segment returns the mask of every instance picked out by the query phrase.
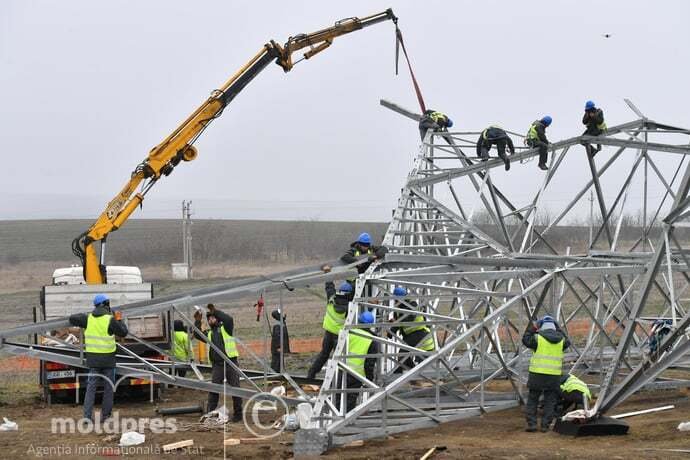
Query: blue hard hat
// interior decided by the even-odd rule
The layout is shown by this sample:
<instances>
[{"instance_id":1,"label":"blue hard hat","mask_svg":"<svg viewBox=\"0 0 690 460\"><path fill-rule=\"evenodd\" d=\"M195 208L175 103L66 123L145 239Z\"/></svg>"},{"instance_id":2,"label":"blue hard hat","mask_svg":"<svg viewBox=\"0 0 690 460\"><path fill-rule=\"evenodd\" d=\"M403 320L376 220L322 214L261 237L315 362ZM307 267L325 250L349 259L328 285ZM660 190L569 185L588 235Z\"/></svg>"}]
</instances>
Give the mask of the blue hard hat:
<instances>
[{"instance_id":1,"label":"blue hard hat","mask_svg":"<svg viewBox=\"0 0 690 460\"><path fill-rule=\"evenodd\" d=\"M585 104L585 110L595 109L595 105L594 101L590 100L587 100Z\"/></svg>"},{"instance_id":2,"label":"blue hard hat","mask_svg":"<svg viewBox=\"0 0 690 460\"><path fill-rule=\"evenodd\" d=\"M405 296L407 295L407 291L405 288L401 287L395 287L393 293L393 295L398 296Z\"/></svg>"},{"instance_id":3,"label":"blue hard hat","mask_svg":"<svg viewBox=\"0 0 690 460\"><path fill-rule=\"evenodd\" d=\"M93 302L94 306L97 306L105 302L109 301L109 298L104 294L98 294L94 297Z\"/></svg>"},{"instance_id":4,"label":"blue hard hat","mask_svg":"<svg viewBox=\"0 0 690 460\"><path fill-rule=\"evenodd\" d=\"M353 292L353 288L351 284L349 282L345 281L339 286L339 291L342 292L347 293L351 293Z\"/></svg>"},{"instance_id":5,"label":"blue hard hat","mask_svg":"<svg viewBox=\"0 0 690 460\"><path fill-rule=\"evenodd\" d=\"M371 244L371 238L369 234L365 232L363 232L358 236L357 243L369 245Z\"/></svg>"},{"instance_id":6,"label":"blue hard hat","mask_svg":"<svg viewBox=\"0 0 690 460\"><path fill-rule=\"evenodd\" d=\"M552 117L548 115L546 115L540 120L547 128L552 122Z\"/></svg>"},{"instance_id":7,"label":"blue hard hat","mask_svg":"<svg viewBox=\"0 0 690 460\"><path fill-rule=\"evenodd\" d=\"M358 322L361 324L370 324L374 323L374 317L372 313L368 311L363 311L358 317Z\"/></svg>"},{"instance_id":8,"label":"blue hard hat","mask_svg":"<svg viewBox=\"0 0 690 460\"><path fill-rule=\"evenodd\" d=\"M453 126L453 122L452 119L448 118L447 121L447 127L450 128Z\"/></svg>"}]
</instances>

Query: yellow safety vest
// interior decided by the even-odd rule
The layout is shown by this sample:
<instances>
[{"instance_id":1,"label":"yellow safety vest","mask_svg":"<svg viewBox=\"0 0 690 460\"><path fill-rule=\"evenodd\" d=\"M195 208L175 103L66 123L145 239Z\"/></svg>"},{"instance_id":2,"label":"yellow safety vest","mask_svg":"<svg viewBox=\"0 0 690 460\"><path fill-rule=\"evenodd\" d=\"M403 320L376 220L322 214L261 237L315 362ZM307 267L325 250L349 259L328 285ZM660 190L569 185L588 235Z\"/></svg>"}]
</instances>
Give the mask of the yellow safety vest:
<instances>
[{"instance_id":1,"label":"yellow safety vest","mask_svg":"<svg viewBox=\"0 0 690 460\"><path fill-rule=\"evenodd\" d=\"M529 372L540 374L553 375L562 375L563 348L564 340L562 339L557 343L553 344L540 335L537 335L537 348L530 360Z\"/></svg>"},{"instance_id":2,"label":"yellow safety vest","mask_svg":"<svg viewBox=\"0 0 690 460\"><path fill-rule=\"evenodd\" d=\"M429 116L430 119L437 123L447 120L447 116L444 114L440 112L436 111L433 111Z\"/></svg>"},{"instance_id":3,"label":"yellow safety vest","mask_svg":"<svg viewBox=\"0 0 690 460\"><path fill-rule=\"evenodd\" d=\"M603 122L599 124L598 123L597 128L603 132L605 132L607 130L607 126L605 122Z\"/></svg>"},{"instance_id":4,"label":"yellow safety vest","mask_svg":"<svg viewBox=\"0 0 690 460\"><path fill-rule=\"evenodd\" d=\"M344 325L347 312L339 313L336 310L332 299L326 306L326 313L325 313L322 325L323 329L327 331L337 335Z\"/></svg>"},{"instance_id":5,"label":"yellow safety vest","mask_svg":"<svg viewBox=\"0 0 690 460\"><path fill-rule=\"evenodd\" d=\"M228 358L238 357L239 355L234 337L226 332L223 326L219 326L224 343L224 349L225 353ZM212 342L212 330L209 330L207 335L209 342ZM210 354L211 348L209 345L209 362L210 360Z\"/></svg>"},{"instance_id":6,"label":"yellow safety vest","mask_svg":"<svg viewBox=\"0 0 690 460\"><path fill-rule=\"evenodd\" d=\"M363 329L357 329L356 332L364 336L356 335L351 332L348 335L348 355L366 355L373 340L371 333ZM364 367L366 357L347 357L347 365L360 375L366 377Z\"/></svg>"},{"instance_id":7,"label":"yellow safety vest","mask_svg":"<svg viewBox=\"0 0 690 460\"><path fill-rule=\"evenodd\" d=\"M112 317L111 315L103 315L97 317L90 313L87 319L87 326L84 331L84 339L85 351L88 353L106 354L115 353L116 349L116 345L115 336L108 333L109 324Z\"/></svg>"},{"instance_id":8,"label":"yellow safety vest","mask_svg":"<svg viewBox=\"0 0 690 460\"><path fill-rule=\"evenodd\" d=\"M355 250L354 255L354 257L360 257L358 256L362 255L360 251L359 250ZM367 255L372 255L373 253L371 249L367 249Z\"/></svg>"},{"instance_id":9,"label":"yellow safety vest","mask_svg":"<svg viewBox=\"0 0 690 460\"><path fill-rule=\"evenodd\" d=\"M569 393L574 391L578 391L582 393L589 399L591 398L591 393L586 383L581 380L573 375L569 375L568 379L560 386L561 390L565 393Z\"/></svg>"},{"instance_id":10,"label":"yellow safety vest","mask_svg":"<svg viewBox=\"0 0 690 460\"><path fill-rule=\"evenodd\" d=\"M536 129L536 125L537 121L536 121L531 124L527 134L527 139L539 139L538 133L537 133Z\"/></svg>"},{"instance_id":11,"label":"yellow safety vest","mask_svg":"<svg viewBox=\"0 0 690 460\"><path fill-rule=\"evenodd\" d=\"M178 360L185 361L189 360L189 355L190 351L189 344L189 338L187 332L183 331L174 331L173 353L174 357Z\"/></svg>"}]
</instances>

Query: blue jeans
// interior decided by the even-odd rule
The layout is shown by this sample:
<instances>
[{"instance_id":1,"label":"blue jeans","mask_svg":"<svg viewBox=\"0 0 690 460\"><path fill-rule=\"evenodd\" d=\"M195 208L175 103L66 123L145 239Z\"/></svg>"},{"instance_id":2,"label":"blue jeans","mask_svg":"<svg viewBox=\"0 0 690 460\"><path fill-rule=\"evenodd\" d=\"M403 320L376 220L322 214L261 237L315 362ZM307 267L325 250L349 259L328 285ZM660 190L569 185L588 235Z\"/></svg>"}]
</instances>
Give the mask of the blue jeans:
<instances>
[{"instance_id":1,"label":"blue jeans","mask_svg":"<svg viewBox=\"0 0 690 460\"><path fill-rule=\"evenodd\" d=\"M95 401L96 388L102 383L104 389L103 393L101 413L101 420L104 420L111 415L113 405L114 391L113 387L115 383L115 368L90 368L88 377L86 393L84 401L83 414L84 417L93 421L93 408Z\"/></svg>"}]
</instances>

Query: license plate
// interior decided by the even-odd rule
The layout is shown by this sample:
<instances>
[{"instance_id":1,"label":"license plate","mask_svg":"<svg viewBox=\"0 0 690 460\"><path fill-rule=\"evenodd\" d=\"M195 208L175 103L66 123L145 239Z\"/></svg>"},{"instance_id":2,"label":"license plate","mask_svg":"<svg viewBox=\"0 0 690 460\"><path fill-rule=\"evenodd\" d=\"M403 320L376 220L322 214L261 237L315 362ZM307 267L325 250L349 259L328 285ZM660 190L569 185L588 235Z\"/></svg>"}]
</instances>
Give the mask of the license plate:
<instances>
[{"instance_id":1,"label":"license plate","mask_svg":"<svg viewBox=\"0 0 690 460\"><path fill-rule=\"evenodd\" d=\"M57 379L62 378L75 377L75 370L64 370L60 371L51 371L47 372L47 379Z\"/></svg>"}]
</instances>

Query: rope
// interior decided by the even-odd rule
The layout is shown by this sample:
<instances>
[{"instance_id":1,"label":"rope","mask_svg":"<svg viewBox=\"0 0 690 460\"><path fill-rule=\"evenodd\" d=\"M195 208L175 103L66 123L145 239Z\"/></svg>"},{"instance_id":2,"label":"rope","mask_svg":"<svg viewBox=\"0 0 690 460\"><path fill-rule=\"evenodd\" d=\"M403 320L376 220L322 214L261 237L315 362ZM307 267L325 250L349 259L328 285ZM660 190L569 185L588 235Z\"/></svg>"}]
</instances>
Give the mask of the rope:
<instances>
[{"instance_id":1,"label":"rope","mask_svg":"<svg viewBox=\"0 0 690 460\"><path fill-rule=\"evenodd\" d=\"M403 53L407 62L408 67L414 87L419 104L422 114L426 112L426 108L421 91L413 71L409 57L405 47L401 31L396 25L396 76L398 73L398 66L399 48L402 47Z\"/></svg>"}]
</instances>

